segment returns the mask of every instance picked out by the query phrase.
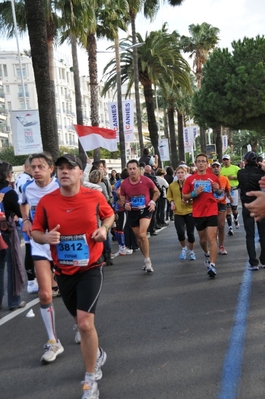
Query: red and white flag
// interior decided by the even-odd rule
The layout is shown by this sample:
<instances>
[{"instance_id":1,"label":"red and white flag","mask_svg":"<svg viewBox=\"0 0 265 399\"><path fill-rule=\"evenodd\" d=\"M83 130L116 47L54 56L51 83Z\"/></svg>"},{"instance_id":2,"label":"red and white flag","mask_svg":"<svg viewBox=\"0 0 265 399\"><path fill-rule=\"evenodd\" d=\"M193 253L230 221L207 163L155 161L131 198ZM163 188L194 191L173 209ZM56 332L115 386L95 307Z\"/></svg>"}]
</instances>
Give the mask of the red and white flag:
<instances>
[{"instance_id":1,"label":"red and white flag","mask_svg":"<svg viewBox=\"0 0 265 399\"><path fill-rule=\"evenodd\" d=\"M92 126L74 125L74 127L79 138L80 142L82 146L85 151L93 150L99 147L101 147L113 152L118 150L117 145L116 134L115 130Z\"/></svg>"}]
</instances>

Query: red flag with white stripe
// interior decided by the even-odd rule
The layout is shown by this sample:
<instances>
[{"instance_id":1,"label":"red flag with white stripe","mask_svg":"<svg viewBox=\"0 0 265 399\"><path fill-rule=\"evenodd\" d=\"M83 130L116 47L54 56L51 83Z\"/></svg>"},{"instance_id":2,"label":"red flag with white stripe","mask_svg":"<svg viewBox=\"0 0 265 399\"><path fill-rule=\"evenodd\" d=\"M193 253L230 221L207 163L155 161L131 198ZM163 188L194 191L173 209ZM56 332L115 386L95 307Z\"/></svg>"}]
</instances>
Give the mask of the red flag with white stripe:
<instances>
[{"instance_id":1,"label":"red flag with white stripe","mask_svg":"<svg viewBox=\"0 0 265 399\"><path fill-rule=\"evenodd\" d=\"M99 127L93 126L73 125L79 138L80 143L85 151L93 150L99 147L101 147L113 152L118 150L117 145L116 134L115 130Z\"/></svg>"}]
</instances>

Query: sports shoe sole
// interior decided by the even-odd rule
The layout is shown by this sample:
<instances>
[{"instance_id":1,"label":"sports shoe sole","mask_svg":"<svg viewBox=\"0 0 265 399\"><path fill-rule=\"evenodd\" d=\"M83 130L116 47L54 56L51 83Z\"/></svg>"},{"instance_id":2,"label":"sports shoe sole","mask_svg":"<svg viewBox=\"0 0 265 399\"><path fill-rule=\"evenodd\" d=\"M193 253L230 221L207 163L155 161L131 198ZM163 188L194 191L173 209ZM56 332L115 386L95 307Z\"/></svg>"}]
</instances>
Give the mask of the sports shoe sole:
<instances>
[{"instance_id":1,"label":"sports shoe sole","mask_svg":"<svg viewBox=\"0 0 265 399\"><path fill-rule=\"evenodd\" d=\"M209 270L208 270L207 274L208 274L210 278L212 278L216 277L216 272L211 269Z\"/></svg>"}]
</instances>

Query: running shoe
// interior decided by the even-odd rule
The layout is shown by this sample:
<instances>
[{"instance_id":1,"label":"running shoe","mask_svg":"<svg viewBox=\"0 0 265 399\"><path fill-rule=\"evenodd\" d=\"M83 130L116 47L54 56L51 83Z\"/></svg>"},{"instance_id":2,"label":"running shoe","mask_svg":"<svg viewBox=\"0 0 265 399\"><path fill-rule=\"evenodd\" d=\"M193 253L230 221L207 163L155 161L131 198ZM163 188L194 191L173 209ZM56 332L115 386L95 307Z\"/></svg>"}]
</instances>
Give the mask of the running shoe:
<instances>
[{"instance_id":1,"label":"running shoe","mask_svg":"<svg viewBox=\"0 0 265 399\"><path fill-rule=\"evenodd\" d=\"M227 252L225 248L223 247L225 246L220 246L219 249L219 254L223 255L227 255Z\"/></svg>"},{"instance_id":2,"label":"running shoe","mask_svg":"<svg viewBox=\"0 0 265 399\"><path fill-rule=\"evenodd\" d=\"M195 251L189 251L189 260L196 260L196 256L194 252Z\"/></svg>"},{"instance_id":3,"label":"running shoe","mask_svg":"<svg viewBox=\"0 0 265 399\"><path fill-rule=\"evenodd\" d=\"M234 234L232 226L230 226L228 231L228 235L231 236L235 235Z\"/></svg>"},{"instance_id":4,"label":"running shoe","mask_svg":"<svg viewBox=\"0 0 265 399\"><path fill-rule=\"evenodd\" d=\"M44 346L45 351L41 359L41 362L45 363L49 363L55 361L57 356L65 351L62 345L59 340L56 342L53 340L49 340Z\"/></svg>"},{"instance_id":5,"label":"running shoe","mask_svg":"<svg viewBox=\"0 0 265 399\"><path fill-rule=\"evenodd\" d=\"M180 261L181 260L185 260L187 255L187 249L186 248L182 248L181 252L179 256Z\"/></svg>"},{"instance_id":6,"label":"running shoe","mask_svg":"<svg viewBox=\"0 0 265 399\"><path fill-rule=\"evenodd\" d=\"M73 327L73 329L75 332L75 342L78 344L82 343L81 342L81 336L80 332L78 328L78 326L76 323Z\"/></svg>"},{"instance_id":7,"label":"running shoe","mask_svg":"<svg viewBox=\"0 0 265 399\"><path fill-rule=\"evenodd\" d=\"M213 263L209 263L207 267L208 271L207 274L208 272L209 277L213 278L215 277L217 273L216 272L215 265Z\"/></svg>"},{"instance_id":8,"label":"running shoe","mask_svg":"<svg viewBox=\"0 0 265 399\"><path fill-rule=\"evenodd\" d=\"M52 296L53 298L57 297L61 297L61 294L59 289L56 285L55 287L52 287Z\"/></svg>"},{"instance_id":9,"label":"running shoe","mask_svg":"<svg viewBox=\"0 0 265 399\"><path fill-rule=\"evenodd\" d=\"M89 380L91 381L82 381L81 384L83 384L83 394L81 399L99 399L99 394L98 385L96 381Z\"/></svg>"},{"instance_id":10,"label":"running shoe","mask_svg":"<svg viewBox=\"0 0 265 399\"><path fill-rule=\"evenodd\" d=\"M29 294L38 293L39 288L38 285L37 281L35 278L34 280L28 281L27 287L27 291Z\"/></svg>"},{"instance_id":11,"label":"running shoe","mask_svg":"<svg viewBox=\"0 0 265 399\"><path fill-rule=\"evenodd\" d=\"M131 255L133 252L133 250L126 247L126 253L127 255Z\"/></svg>"},{"instance_id":12,"label":"running shoe","mask_svg":"<svg viewBox=\"0 0 265 399\"><path fill-rule=\"evenodd\" d=\"M256 271L259 270L259 266L257 265L250 265L249 263L248 268L248 270L252 271Z\"/></svg>"},{"instance_id":13,"label":"running shoe","mask_svg":"<svg viewBox=\"0 0 265 399\"><path fill-rule=\"evenodd\" d=\"M236 229L239 229L240 225L238 219L234 219L234 221Z\"/></svg>"},{"instance_id":14,"label":"running shoe","mask_svg":"<svg viewBox=\"0 0 265 399\"><path fill-rule=\"evenodd\" d=\"M120 244L119 249L119 255L122 256L126 256L127 255L126 251L126 247L125 246L121 246Z\"/></svg>"},{"instance_id":15,"label":"running shoe","mask_svg":"<svg viewBox=\"0 0 265 399\"><path fill-rule=\"evenodd\" d=\"M207 269L210 263L210 257L209 253L207 254L204 253L204 264L206 268L207 266Z\"/></svg>"},{"instance_id":16,"label":"running shoe","mask_svg":"<svg viewBox=\"0 0 265 399\"><path fill-rule=\"evenodd\" d=\"M152 269L152 264L150 258L149 258L144 261L144 265L143 269L147 275L148 274L154 272L153 267Z\"/></svg>"},{"instance_id":17,"label":"running shoe","mask_svg":"<svg viewBox=\"0 0 265 399\"><path fill-rule=\"evenodd\" d=\"M99 347L100 355L97 357L95 369L95 380L97 381L101 379L102 377L102 372L101 368L105 363L107 358L107 354L103 350L101 347Z\"/></svg>"}]
</instances>

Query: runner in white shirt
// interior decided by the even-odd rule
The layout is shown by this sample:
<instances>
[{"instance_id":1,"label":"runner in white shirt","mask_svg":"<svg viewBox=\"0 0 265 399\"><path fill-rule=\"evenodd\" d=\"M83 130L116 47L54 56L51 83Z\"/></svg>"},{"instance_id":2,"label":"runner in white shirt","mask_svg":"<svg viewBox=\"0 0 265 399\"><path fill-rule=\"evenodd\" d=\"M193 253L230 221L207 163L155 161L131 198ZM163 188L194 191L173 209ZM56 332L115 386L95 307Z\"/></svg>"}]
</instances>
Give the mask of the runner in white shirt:
<instances>
[{"instance_id":1,"label":"runner in white shirt","mask_svg":"<svg viewBox=\"0 0 265 399\"><path fill-rule=\"evenodd\" d=\"M45 351L41 359L42 362L47 363L53 362L56 358L64 349L57 337L55 329L55 315L52 300L52 259L49 244L40 245L34 242L31 236L32 222L34 218L36 208L40 199L45 195L59 188L59 184L56 178L52 177L54 169L54 163L51 155L46 152L34 154L29 157L32 176L34 180L28 182L23 188L21 199L21 212L23 220L23 226L22 230L27 233L31 240L32 252L36 274L39 286L39 294L41 314L48 334L48 343L44 346Z\"/></svg>"},{"instance_id":2,"label":"runner in white shirt","mask_svg":"<svg viewBox=\"0 0 265 399\"><path fill-rule=\"evenodd\" d=\"M25 254L24 265L27 275L28 282L27 285L27 291L31 294L38 293L39 288L37 282L35 273L34 264L31 254L31 248L30 239L27 234L23 232L25 247ZM14 188L18 195L19 199L19 203L21 204L22 198L22 193L24 185L29 181L32 180L29 158L27 158L24 164L24 171L18 175L15 181ZM19 223L22 228L22 220L20 217Z\"/></svg>"}]
</instances>

